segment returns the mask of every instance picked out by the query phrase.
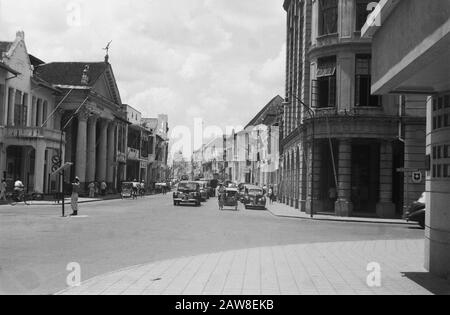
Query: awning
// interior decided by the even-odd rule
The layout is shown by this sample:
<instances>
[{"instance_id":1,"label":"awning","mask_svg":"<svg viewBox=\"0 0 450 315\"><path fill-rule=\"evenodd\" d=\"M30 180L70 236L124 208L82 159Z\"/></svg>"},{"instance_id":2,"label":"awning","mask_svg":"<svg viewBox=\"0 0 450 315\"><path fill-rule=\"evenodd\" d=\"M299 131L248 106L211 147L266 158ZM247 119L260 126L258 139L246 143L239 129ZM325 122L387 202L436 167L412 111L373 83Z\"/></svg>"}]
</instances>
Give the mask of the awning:
<instances>
[{"instance_id":1,"label":"awning","mask_svg":"<svg viewBox=\"0 0 450 315\"><path fill-rule=\"evenodd\" d=\"M319 78L333 76L336 74L336 66L334 65L327 65L320 67L317 71L317 78Z\"/></svg>"}]
</instances>

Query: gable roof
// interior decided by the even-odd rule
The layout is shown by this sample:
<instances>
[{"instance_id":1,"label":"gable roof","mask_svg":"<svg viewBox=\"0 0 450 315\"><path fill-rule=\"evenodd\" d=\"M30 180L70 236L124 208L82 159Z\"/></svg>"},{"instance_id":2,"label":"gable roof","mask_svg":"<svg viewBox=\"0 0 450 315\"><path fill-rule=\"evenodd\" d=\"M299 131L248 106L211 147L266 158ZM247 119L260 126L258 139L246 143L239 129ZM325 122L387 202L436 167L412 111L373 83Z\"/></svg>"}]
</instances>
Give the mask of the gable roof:
<instances>
[{"instance_id":1,"label":"gable roof","mask_svg":"<svg viewBox=\"0 0 450 315\"><path fill-rule=\"evenodd\" d=\"M89 65L89 72L88 74L89 78L88 87L92 87L103 73L104 73L110 64L103 62L54 62L51 63L40 65L35 69L35 73L41 77L42 79L55 85L74 86L82 86L81 80L85 67Z\"/></svg>"},{"instance_id":2,"label":"gable roof","mask_svg":"<svg viewBox=\"0 0 450 315\"><path fill-rule=\"evenodd\" d=\"M2 57L1 54L5 52L8 52L10 48L13 43L11 42L4 42L0 41L0 58Z\"/></svg>"},{"instance_id":3,"label":"gable roof","mask_svg":"<svg viewBox=\"0 0 450 315\"><path fill-rule=\"evenodd\" d=\"M277 95L249 122L245 129L252 126L257 126L263 124L265 124L268 119L272 117L276 117L278 113L277 112L279 107L283 104L284 100L281 96Z\"/></svg>"}]
</instances>

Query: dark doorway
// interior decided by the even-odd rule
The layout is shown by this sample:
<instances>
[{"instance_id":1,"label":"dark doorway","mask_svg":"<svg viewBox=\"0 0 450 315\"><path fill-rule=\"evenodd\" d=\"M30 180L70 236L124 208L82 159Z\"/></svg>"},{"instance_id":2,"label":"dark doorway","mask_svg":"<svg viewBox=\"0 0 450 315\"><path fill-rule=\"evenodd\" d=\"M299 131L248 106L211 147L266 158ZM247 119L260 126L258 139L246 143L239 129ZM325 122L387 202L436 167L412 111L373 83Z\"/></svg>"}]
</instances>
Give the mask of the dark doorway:
<instances>
[{"instance_id":1,"label":"dark doorway","mask_svg":"<svg viewBox=\"0 0 450 315\"><path fill-rule=\"evenodd\" d=\"M379 198L380 174L380 144L376 142L369 144L362 144L354 143L352 147L352 200L355 213L370 214L376 214L376 208Z\"/></svg>"},{"instance_id":2,"label":"dark doorway","mask_svg":"<svg viewBox=\"0 0 450 315\"><path fill-rule=\"evenodd\" d=\"M339 162L337 161L339 145L334 139L330 142L327 138L327 140L323 140L317 143L318 149L321 155L321 165L320 188L320 198L323 202L323 211L333 213L335 212L335 205L337 194L336 180L335 173L335 166ZM334 163L332 162L334 157Z\"/></svg>"}]
</instances>

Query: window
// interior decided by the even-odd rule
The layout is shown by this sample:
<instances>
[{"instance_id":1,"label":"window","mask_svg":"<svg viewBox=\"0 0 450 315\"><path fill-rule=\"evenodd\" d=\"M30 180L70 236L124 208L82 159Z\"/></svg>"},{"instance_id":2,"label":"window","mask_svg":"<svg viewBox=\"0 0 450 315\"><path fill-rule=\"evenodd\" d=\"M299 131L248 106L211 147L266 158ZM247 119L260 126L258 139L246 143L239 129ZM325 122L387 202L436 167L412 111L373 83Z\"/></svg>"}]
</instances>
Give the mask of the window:
<instances>
[{"instance_id":1,"label":"window","mask_svg":"<svg viewBox=\"0 0 450 315\"><path fill-rule=\"evenodd\" d=\"M3 125L4 123L4 119L6 111L5 96L6 91L5 89L5 85L0 84L0 125Z\"/></svg>"},{"instance_id":2,"label":"window","mask_svg":"<svg viewBox=\"0 0 450 315\"><path fill-rule=\"evenodd\" d=\"M355 92L355 105L358 107L362 107L373 106L371 107L381 106L381 102L382 98L378 96L371 95L371 87L372 83L371 76L371 55L356 55L356 76L355 85L356 83Z\"/></svg>"},{"instance_id":3,"label":"window","mask_svg":"<svg viewBox=\"0 0 450 315\"><path fill-rule=\"evenodd\" d=\"M371 12L369 7L369 3L370 4L374 2L378 2L380 1L368 0L356 0L356 31L360 31L366 22L368 17L369 16Z\"/></svg>"},{"instance_id":4,"label":"window","mask_svg":"<svg viewBox=\"0 0 450 315\"><path fill-rule=\"evenodd\" d=\"M320 108L336 107L336 57L325 58L319 59L318 63L317 80L316 89L317 97L316 106Z\"/></svg>"},{"instance_id":5,"label":"window","mask_svg":"<svg viewBox=\"0 0 450 315\"><path fill-rule=\"evenodd\" d=\"M319 0L319 35L324 35L337 33L338 11L338 0Z\"/></svg>"}]
</instances>

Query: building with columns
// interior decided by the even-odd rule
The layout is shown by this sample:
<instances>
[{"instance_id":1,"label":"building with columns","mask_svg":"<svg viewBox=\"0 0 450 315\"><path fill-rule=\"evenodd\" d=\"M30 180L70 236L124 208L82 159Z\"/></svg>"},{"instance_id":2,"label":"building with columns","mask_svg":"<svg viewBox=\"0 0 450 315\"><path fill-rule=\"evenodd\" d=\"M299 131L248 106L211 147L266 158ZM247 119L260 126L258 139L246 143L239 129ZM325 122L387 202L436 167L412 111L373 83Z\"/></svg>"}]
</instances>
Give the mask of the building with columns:
<instances>
[{"instance_id":1,"label":"building with columns","mask_svg":"<svg viewBox=\"0 0 450 315\"><path fill-rule=\"evenodd\" d=\"M25 41L25 33L20 31L13 42L0 42L0 176L8 181L8 188L11 189L15 180L21 179L26 188L26 192L38 194L50 193L58 189L58 179L50 176L52 172L52 157L59 156L60 148L64 148L65 142L65 137L60 131L60 123L51 113L55 108L57 99L61 92L38 74L34 72L34 68L43 62L28 53Z\"/></svg>"},{"instance_id":2,"label":"building with columns","mask_svg":"<svg viewBox=\"0 0 450 315\"><path fill-rule=\"evenodd\" d=\"M71 181L75 176L79 177L84 190L90 182L106 182L110 191L115 191L121 181L125 180L126 172L126 157L127 139L126 135L128 123L122 105L120 95L111 65L107 55L104 62L58 62L42 64L36 67L35 73L61 91L56 100L59 106L55 115L60 122L59 125L66 135L65 161L74 163L72 168L66 174L66 182Z\"/></svg>"},{"instance_id":3,"label":"building with columns","mask_svg":"<svg viewBox=\"0 0 450 315\"><path fill-rule=\"evenodd\" d=\"M395 171L405 166L405 145L401 138L401 109L410 108L413 116L417 115L419 119L411 119L406 122L414 124L419 133L418 140L424 131L424 121L420 119L420 100L412 100L408 106L400 102L399 98L391 95L375 96L371 94L372 70L371 39L361 37L361 29L372 9L374 1L362 0L285 0L284 7L287 13L287 60L286 89L281 146L282 150L282 171L281 198L283 202L302 211L332 213L338 216L375 216L383 218L401 217L403 213L404 174ZM419 165L424 163L424 156L416 153L409 155L409 163ZM416 194L421 190L415 187Z\"/></svg>"},{"instance_id":4,"label":"building with columns","mask_svg":"<svg viewBox=\"0 0 450 315\"><path fill-rule=\"evenodd\" d=\"M382 95L395 93L405 99L425 99L427 123L426 140L421 145L426 148L427 162L425 167L427 208L426 229L426 267L431 273L448 278L450 274L450 133L450 2L441 0L382 0L378 9L367 22L363 30L363 36L373 39L373 63L375 71L372 83L372 93Z\"/></svg>"}]
</instances>

